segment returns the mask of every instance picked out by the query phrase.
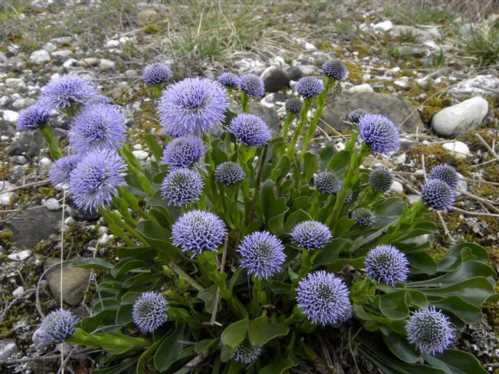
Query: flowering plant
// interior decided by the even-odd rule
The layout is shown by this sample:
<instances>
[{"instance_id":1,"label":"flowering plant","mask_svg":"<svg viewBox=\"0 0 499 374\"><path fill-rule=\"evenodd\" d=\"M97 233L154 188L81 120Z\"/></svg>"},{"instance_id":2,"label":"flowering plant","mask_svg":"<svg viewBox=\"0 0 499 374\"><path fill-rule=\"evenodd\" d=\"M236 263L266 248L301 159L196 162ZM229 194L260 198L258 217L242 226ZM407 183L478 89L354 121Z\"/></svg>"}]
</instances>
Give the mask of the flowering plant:
<instances>
[{"instance_id":1,"label":"flowering plant","mask_svg":"<svg viewBox=\"0 0 499 374\"><path fill-rule=\"evenodd\" d=\"M80 320L64 309L52 312L34 334L40 344L67 342L106 350L95 373L145 372L282 373L295 368L304 372L340 355L357 366L356 354L385 373L454 373L455 367L464 373L484 373L475 356L452 347L463 325L480 319L482 303L494 294L495 271L489 266L486 250L472 243L458 243L438 262L428 254L429 242L421 239L437 230L430 218L429 209L446 210L452 206L456 192L456 171L444 165L434 169L422 190L421 200L410 205L401 197L385 197L393 179L389 171L379 168L369 171L360 167L366 157L388 157L400 147L398 126L384 116L357 111L349 117L354 125L349 142L341 152L327 144L317 151L309 149L322 112L335 86L349 74L339 60L324 64L324 78L304 77L295 85L299 96L286 103L287 115L280 130L273 132L263 119L248 112L249 101L264 96L263 82L255 75L222 74L218 82L203 78L190 78L165 86L157 107L164 136L145 135L151 158L147 163L138 161L125 140L124 119L117 107L102 99L91 85L74 76L49 83L38 103L23 117L23 128L49 127L47 112L79 106L69 135L69 154L56 160L49 175L53 183L66 188L73 203L80 209L100 213L117 239L117 264L99 258L81 260L77 265L101 272L92 314ZM164 85L169 76L169 67L147 67L144 76L147 86ZM54 158L63 155L52 132L44 131ZM241 112L235 113L228 109L229 100L239 101Z\"/></svg>"}]
</instances>

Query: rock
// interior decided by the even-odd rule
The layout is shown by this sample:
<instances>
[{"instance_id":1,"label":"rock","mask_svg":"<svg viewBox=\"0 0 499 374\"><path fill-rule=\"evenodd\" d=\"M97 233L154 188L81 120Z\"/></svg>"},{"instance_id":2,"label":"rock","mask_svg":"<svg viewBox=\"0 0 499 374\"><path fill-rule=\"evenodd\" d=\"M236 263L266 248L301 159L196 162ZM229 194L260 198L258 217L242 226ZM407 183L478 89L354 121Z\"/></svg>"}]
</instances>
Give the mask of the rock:
<instances>
[{"instance_id":1,"label":"rock","mask_svg":"<svg viewBox=\"0 0 499 374\"><path fill-rule=\"evenodd\" d=\"M63 67L67 70L75 69L78 65L78 60L77 60L73 58L70 58L63 62Z\"/></svg>"},{"instance_id":2,"label":"rock","mask_svg":"<svg viewBox=\"0 0 499 374\"><path fill-rule=\"evenodd\" d=\"M146 160L149 156L149 155L146 151L140 150L134 150L132 153L137 159L142 161Z\"/></svg>"},{"instance_id":3,"label":"rock","mask_svg":"<svg viewBox=\"0 0 499 374\"><path fill-rule=\"evenodd\" d=\"M364 83L366 84L362 84L353 86L346 91L349 93L370 93L374 92L374 91L372 87L369 83Z\"/></svg>"},{"instance_id":4,"label":"rock","mask_svg":"<svg viewBox=\"0 0 499 374\"><path fill-rule=\"evenodd\" d=\"M401 77L401 78L394 81L394 85L400 88L407 89L405 88L409 88L410 84L409 78L404 76L405 77Z\"/></svg>"},{"instance_id":5,"label":"rock","mask_svg":"<svg viewBox=\"0 0 499 374\"><path fill-rule=\"evenodd\" d=\"M71 50L67 49L63 49L55 51L52 54L52 56L60 59L64 59L69 57L69 56L73 54L73 53Z\"/></svg>"},{"instance_id":6,"label":"rock","mask_svg":"<svg viewBox=\"0 0 499 374\"><path fill-rule=\"evenodd\" d=\"M43 139L41 133L38 131L24 131L8 146L7 151L10 156L19 155L26 155L27 157L32 158L39 154L41 148L43 143Z\"/></svg>"},{"instance_id":7,"label":"rock","mask_svg":"<svg viewBox=\"0 0 499 374\"><path fill-rule=\"evenodd\" d=\"M483 97L477 96L457 104L443 109L434 115L432 119L432 128L438 135L445 136L454 136L465 133L470 130L479 126L487 114L489 109L488 102Z\"/></svg>"},{"instance_id":8,"label":"rock","mask_svg":"<svg viewBox=\"0 0 499 374\"><path fill-rule=\"evenodd\" d=\"M25 83L23 79L21 78L8 78L5 80L5 84L7 87L14 88L23 88L25 85Z\"/></svg>"},{"instance_id":9,"label":"rock","mask_svg":"<svg viewBox=\"0 0 499 374\"><path fill-rule=\"evenodd\" d=\"M107 59L100 59L99 64L99 69L102 71L114 70L115 68L115 62L112 61Z\"/></svg>"},{"instance_id":10,"label":"rock","mask_svg":"<svg viewBox=\"0 0 499 374\"><path fill-rule=\"evenodd\" d=\"M265 91L270 93L275 92L285 89L289 87L290 78L288 76L284 71L279 68L275 67L269 67L262 73L261 78L264 82L265 87Z\"/></svg>"},{"instance_id":11,"label":"rock","mask_svg":"<svg viewBox=\"0 0 499 374\"><path fill-rule=\"evenodd\" d=\"M108 48L116 48L120 46L120 42L119 40L115 40L111 39L113 40L109 40L105 43L105 47Z\"/></svg>"},{"instance_id":12,"label":"rock","mask_svg":"<svg viewBox=\"0 0 499 374\"><path fill-rule=\"evenodd\" d=\"M289 68L288 68L286 72L286 73L290 80L297 81L301 78L303 77L303 73L301 69L297 66L293 66Z\"/></svg>"},{"instance_id":13,"label":"rock","mask_svg":"<svg viewBox=\"0 0 499 374\"><path fill-rule=\"evenodd\" d=\"M0 340L0 363L2 363L6 361L11 357L17 352L17 346L15 340L7 339L4 339Z\"/></svg>"},{"instance_id":14,"label":"rock","mask_svg":"<svg viewBox=\"0 0 499 374\"><path fill-rule=\"evenodd\" d=\"M277 133L280 131L280 124L281 122L278 114L275 109L267 107L259 103L252 102L254 103L250 103L250 113L254 114L261 117L267 124L272 131L272 132Z\"/></svg>"},{"instance_id":15,"label":"rock","mask_svg":"<svg viewBox=\"0 0 499 374\"><path fill-rule=\"evenodd\" d=\"M32 255L32 251L30 250L21 250L23 251L14 252L7 256L8 258L9 259L13 261L23 261L27 259Z\"/></svg>"},{"instance_id":16,"label":"rock","mask_svg":"<svg viewBox=\"0 0 499 374\"><path fill-rule=\"evenodd\" d=\"M439 28L434 27L430 27L422 28L410 26L402 25L395 25L390 31L390 35L397 37L401 37L407 35L411 35L415 37L419 42L423 42L441 38L441 34L438 29Z\"/></svg>"},{"instance_id":17,"label":"rock","mask_svg":"<svg viewBox=\"0 0 499 374\"><path fill-rule=\"evenodd\" d=\"M19 286L12 292L12 296L18 298L23 296L25 291L24 288L25 287Z\"/></svg>"},{"instance_id":18,"label":"rock","mask_svg":"<svg viewBox=\"0 0 499 374\"><path fill-rule=\"evenodd\" d=\"M84 58L82 61L83 64L87 66L97 66L99 63L99 59L95 57L87 57L89 58Z\"/></svg>"},{"instance_id":19,"label":"rock","mask_svg":"<svg viewBox=\"0 0 499 374\"><path fill-rule=\"evenodd\" d=\"M428 50L425 48L417 46L406 46L404 45L396 48L396 53L400 56L406 57L409 56L420 57L425 56L428 54Z\"/></svg>"},{"instance_id":20,"label":"rock","mask_svg":"<svg viewBox=\"0 0 499 374\"><path fill-rule=\"evenodd\" d=\"M43 50L45 50L51 53L57 49L57 46L50 42L46 43L43 47Z\"/></svg>"},{"instance_id":21,"label":"rock","mask_svg":"<svg viewBox=\"0 0 499 374\"><path fill-rule=\"evenodd\" d=\"M13 201L15 196L14 192L1 192L3 191L7 191L14 187L15 187L8 182L6 181L0 181L0 205L4 206L8 206L12 204Z\"/></svg>"},{"instance_id":22,"label":"rock","mask_svg":"<svg viewBox=\"0 0 499 374\"><path fill-rule=\"evenodd\" d=\"M49 198L44 202L44 206L49 210L52 211L56 211L61 209L61 206L58 200L54 198Z\"/></svg>"},{"instance_id":23,"label":"rock","mask_svg":"<svg viewBox=\"0 0 499 374\"><path fill-rule=\"evenodd\" d=\"M8 59L4 53L2 52L0 52L0 64L6 64L8 60Z\"/></svg>"},{"instance_id":24,"label":"rock","mask_svg":"<svg viewBox=\"0 0 499 374\"><path fill-rule=\"evenodd\" d=\"M39 241L48 239L50 235L55 234L59 228L61 216L59 212L50 211L45 207L36 207L32 208L24 209L14 216L10 217L6 222L6 226L13 232L12 240L17 247L31 248L35 246Z\"/></svg>"},{"instance_id":25,"label":"rock","mask_svg":"<svg viewBox=\"0 0 499 374\"><path fill-rule=\"evenodd\" d=\"M451 142L445 143L442 146L442 147L458 158L465 158L471 155L469 148L466 144L460 141L453 141L455 142Z\"/></svg>"},{"instance_id":26,"label":"rock","mask_svg":"<svg viewBox=\"0 0 499 374\"><path fill-rule=\"evenodd\" d=\"M17 122L19 115L17 112L10 110L3 110L2 112L3 120L8 123L14 124Z\"/></svg>"},{"instance_id":27,"label":"rock","mask_svg":"<svg viewBox=\"0 0 499 374\"><path fill-rule=\"evenodd\" d=\"M401 183L397 181L393 181L391 185L389 190L390 192L399 193L399 194L403 193L403 187Z\"/></svg>"},{"instance_id":28,"label":"rock","mask_svg":"<svg viewBox=\"0 0 499 374\"><path fill-rule=\"evenodd\" d=\"M147 8L142 10L137 14L137 22L139 26L144 26L156 21L160 18L160 14L155 10L151 8Z\"/></svg>"},{"instance_id":29,"label":"rock","mask_svg":"<svg viewBox=\"0 0 499 374\"><path fill-rule=\"evenodd\" d=\"M63 265L62 284L62 290L60 279L61 276L60 265L56 265L61 260L53 258L48 258L45 264L45 270L54 265L47 275L48 286L53 296L56 300L59 300L62 294L64 302L72 306L76 306L81 302L84 293L87 287L90 274L90 270L76 267L68 263Z\"/></svg>"},{"instance_id":30,"label":"rock","mask_svg":"<svg viewBox=\"0 0 499 374\"><path fill-rule=\"evenodd\" d=\"M30 61L35 64L42 64L47 62L51 60L51 59L50 55L48 51L41 49L43 50L38 50L31 53L30 57Z\"/></svg>"},{"instance_id":31,"label":"rock","mask_svg":"<svg viewBox=\"0 0 499 374\"><path fill-rule=\"evenodd\" d=\"M449 91L450 94L456 97L462 97L474 95L489 96L499 98L499 78L495 75L490 74L488 75L478 75L473 78L468 79L461 82L450 88Z\"/></svg>"},{"instance_id":32,"label":"rock","mask_svg":"<svg viewBox=\"0 0 499 374\"><path fill-rule=\"evenodd\" d=\"M388 20L387 21L383 21L375 24L372 26L375 31L387 32L388 31L392 30L394 25L393 25L392 21Z\"/></svg>"},{"instance_id":33,"label":"rock","mask_svg":"<svg viewBox=\"0 0 499 374\"><path fill-rule=\"evenodd\" d=\"M361 108L368 112L378 114L382 114L388 117L404 131L410 133L414 133L418 127L421 131L424 127L417 111L413 108L400 97L373 92L353 93L343 92L331 103L326 107L322 118L326 123L334 127L336 130L341 131L351 127L343 122L347 115L353 110ZM327 125L324 129L327 131Z\"/></svg>"}]
</instances>

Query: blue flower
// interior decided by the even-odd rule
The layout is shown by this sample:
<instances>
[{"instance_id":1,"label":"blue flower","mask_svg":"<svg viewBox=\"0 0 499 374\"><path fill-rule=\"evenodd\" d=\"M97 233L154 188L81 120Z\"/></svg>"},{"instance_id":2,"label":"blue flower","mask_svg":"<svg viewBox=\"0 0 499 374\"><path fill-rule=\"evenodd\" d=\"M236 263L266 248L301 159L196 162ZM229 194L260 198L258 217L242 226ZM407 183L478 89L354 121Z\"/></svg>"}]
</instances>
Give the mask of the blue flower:
<instances>
[{"instance_id":1,"label":"blue flower","mask_svg":"<svg viewBox=\"0 0 499 374\"><path fill-rule=\"evenodd\" d=\"M338 324L348 320L352 314L352 307L349 298L349 292L347 287L344 282L333 274L322 271L316 271L307 275L304 279L299 282L296 299L298 306L303 312L308 320L314 324L324 326Z\"/></svg>"},{"instance_id":2,"label":"blue flower","mask_svg":"<svg viewBox=\"0 0 499 374\"><path fill-rule=\"evenodd\" d=\"M343 185L341 180L339 180L333 172L323 171L315 175L314 180L314 185L320 193L325 194L334 194L340 191Z\"/></svg>"},{"instance_id":3,"label":"blue flower","mask_svg":"<svg viewBox=\"0 0 499 374\"><path fill-rule=\"evenodd\" d=\"M21 131L26 130L32 130L37 129L41 126L47 123L50 117L50 108L49 108L41 102L38 102L21 111L18 118L17 123L17 129Z\"/></svg>"},{"instance_id":4,"label":"blue flower","mask_svg":"<svg viewBox=\"0 0 499 374\"><path fill-rule=\"evenodd\" d=\"M168 318L167 311L168 304L165 298L160 294L156 292L144 292L136 299L133 306L132 315L133 321L140 331L145 334L153 332L166 323Z\"/></svg>"},{"instance_id":5,"label":"blue flower","mask_svg":"<svg viewBox=\"0 0 499 374\"><path fill-rule=\"evenodd\" d=\"M173 170L167 174L162 183L161 188L161 195L167 202L169 206L181 207L199 200L203 187L203 180L198 172L185 168L179 168Z\"/></svg>"},{"instance_id":6,"label":"blue flower","mask_svg":"<svg viewBox=\"0 0 499 374\"><path fill-rule=\"evenodd\" d=\"M374 168L369 175L369 184L375 191L380 192L385 192L389 190L391 186L393 181L393 177L389 171L382 167Z\"/></svg>"},{"instance_id":7,"label":"blue flower","mask_svg":"<svg viewBox=\"0 0 499 374\"><path fill-rule=\"evenodd\" d=\"M325 62L322 66L322 70L325 75L335 80L340 81L345 80L348 76L348 70L344 63L342 61L338 60L333 60Z\"/></svg>"},{"instance_id":8,"label":"blue flower","mask_svg":"<svg viewBox=\"0 0 499 374\"><path fill-rule=\"evenodd\" d=\"M217 81L221 84L227 88L235 89L239 88L240 84L240 80L239 76L233 73L229 72L224 72L218 76Z\"/></svg>"},{"instance_id":9,"label":"blue flower","mask_svg":"<svg viewBox=\"0 0 499 374\"><path fill-rule=\"evenodd\" d=\"M71 149L76 153L87 153L94 150L105 149L119 149L126 139L126 134L125 119L123 115L117 107L113 105L103 104L86 105L83 110L75 117L69 135L69 141Z\"/></svg>"},{"instance_id":10,"label":"blue flower","mask_svg":"<svg viewBox=\"0 0 499 374\"><path fill-rule=\"evenodd\" d=\"M177 138L168 143L164 150L163 158L163 162L173 168L189 168L199 161L204 154L205 150L202 140L195 136L186 136Z\"/></svg>"},{"instance_id":11,"label":"blue flower","mask_svg":"<svg viewBox=\"0 0 499 374\"><path fill-rule=\"evenodd\" d=\"M69 311L63 309L59 309L51 312L43 319L41 324L33 335L33 341L35 345L41 347L53 344L58 344L62 342L73 335L75 331L75 326L79 319Z\"/></svg>"},{"instance_id":12,"label":"blue flower","mask_svg":"<svg viewBox=\"0 0 499 374\"><path fill-rule=\"evenodd\" d=\"M256 75L252 74L247 74L240 77L240 89L244 92L249 96L257 98L262 98L265 94L265 89L263 80Z\"/></svg>"},{"instance_id":13,"label":"blue flower","mask_svg":"<svg viewBox=\"0 0 499 374\"><path fill-rule=\"evenodd\" d=\"M245 178L245 173L240 165L236 163L231 161L227 161L220 164L216 167L215 172L215 180L220 183L224 184L226 186L230 186L242 182Z\"/></svg>"},{"instance_id":14,"label":"blue flower","mask_svg":"<svg viewBox=\"0 0 499 374\"><path fill-rule=\"evenodd\" d=\"M41 95L41 101L50 108L59 109L68 107L74 103L84 104L84 103L97 94L97 91L91 83L77 75L69 74L50 81L47 85L42 88Z\"/></svg>"},{"instance_id":15,"label":"blue flower","mask_svg":"<svg viewBox=\"0 0 499 374\"><path fill-rule=\"evenodd\" d=\"M447 210L453 206L455 199L455 193L448 184L441 180L437 179L429 179L425 184L422 189L422 199L425 204L432 208L436 210Z\"/></svg>"},{"instance_id":16,"label":"blue flower","mask_svg":"<svg viewBox=\"0 0 499 374\"><path fill-rule=\"evenodd\" d=\"M305 98L311 98L316 96L320 94L324 90L324 86L323 81L315 77L302 77L296 84L296 90L298 94Z\"/></svg>"},{"instance_id":17,"label":"blue flower","mask_svg":"<svg viewBox=\"0 0 499 374\"><path fill-rule=\"evenodd\" d=\"M65 184L69 183L70 174L76 167L82 156L80 155L68 155L57 160L53 163L49 171L48 175L51 182L54 186L60 184Z\"/></svg>"},{"instance_id":18,"label":"blue flower","mask_svg":"<svg viewBox=\"0 0 499 374\"><path fill-rule=\"evenodd\" d=\"M369 210L364 208L358 208L354 210L353 210L351 214L351 218L359 225L368 227L373 225L375 222L375 217L373 213Z\"/></svg>"},{"instance_id":19,"label":"blue flower","mask_svg":"<svg viewBox=\"0 0 499 374\"><path fill-rule=\"evenodd\" d=\"M163 93L158 106L160 117L160 121L165 130L168 135L176 137L188 135L201 135L218 125L223 121L225 111L228 106L225 90L219 83L205 78L187 78L168 87Z\"/></svg>"},{"instance_id":20,"label":"blue flower","mask_svg":"<svg viewBox=\"0 0 499 374\"><path fill-rule=\"evenodd\" d=\"M434 167L433 167L428 178L431 179L437 179L442 181L448 184L451 189L456 189L458 182L458 176L456 170L451 166L447 164L440 164Z\"/></svg>"},{"instance_id":21,"label":"blue flower","mask_svg":"<svg viewBox=\"0 0 499 374\"><path fill-rule=\"evenodd\" d=\"M394 123L384 116L376 114L366 114L360 118L359 124L360 134L361 137L374 153L389 154L398 151L400 147L400 137L398 128Z\"/></svg>"},{"instance_id":22,"label":"blue flower","mask_svg":"<svg viewBox=\"0 0 499 374\"><path fill-rule=\"evenodd\" d=\"M250 365L257 361L262 352L262 347L255 347L245 343L243 343L237 347L234 353L233 360L241 364Z\"/></svg>"},{"instance_id":23,"label":"blue flower","mask_svg":"<svg viewBox=\"0 0 499 374\"><path fill-rule=\"evenodd\" d=\"M76 206L80 209L93 212L102 207L109 206L119 187L125 184L124 175L126 171L126 165L115 151L105 150L100 150L91 152L84 156L70 175L69 186L69 191Z\"/></svg>"},{"instance_id":24,"label":"blue flower","mask_svg":"<svg viewBox=\"0 0 499 374\"><path fill-rule=\"evenodd\" d=\"M307 249L318 249L322 248L331 240L332 236L330 229L322 223L317 221L309 220L300 223L294 226L290 235L295 243L300 247Z\"/></svg>"},{"instance_id":25,"label":"blue flower","mask_svg":"<svg viewBox=\"0 0 499 374\"><path fill-rule=\"evenodd\" d=\"M368 277L380 283L392 286L406 281L409 273L409 263L404 253L403 253L393 246L389 245L380 245L370 250L365 259L365 266Z\"/></svg>"},{"instance_id":26,"label":"blue flower","mask_svg":"<svg viewBox=\"0 0 499 374\"><path fill-rule=\"evenodd\" d=\"M193 252L193 255L197 255L206 250L215 251L224 241L226 233L226 227L224 223L219 217L212 213L199 210L192 210L179 217L172 227L172 237L174 245L181 248L185 252Z\"/></svg>"},{"instance_id":27,"label":"blue flower","mask_svg":"<svg viewBox=\"0 0 499 374\"><path fill-rule=\"evenodd\" d=\"M452 325L447 316L433 306L428 306L413 313L406 324L406 330L408 341L416 346L418 350L424 353L433 355L437 353L442 353L446 350L453 344L455 337L455 330Z\"/></svg>"},{"instance_id":28,"label":"blue flower","mask_svg":"<svg viewBox=\"0 0 499 374\"><path fill-rule=\"evenodd\" d=\"M266 123L258 116L250 114L242 113L233 118L230 124L229 131L231 133L240 141L245 144L250 146L254 146L266 144L271 138L271 132Z\"/></svg>"},{"instance_id":29,"label":"blue flower","mask_svg":"<svg viewBox=\"0 0 499 374\"><path fill-rule=\"evenodd\" d=\"M288 113L297 114L299 114L303 105L302 101L298 98L289 98L285 103L285 108Z\"/></svg>"},{"instance_id":30,"label":"blue flower","mask_svg":"<svg viewBox=\"0 0 499 374\"><path fill-rule=\"evenodd\" d=\"M247 270L248 273L258 278L267 279L271 277L275 274L281 271L286 258L284 251L284 245L276 236L266 231L255 232L244 237L237 250L241 257L241 267Z\"/></svg>"},{"instance_id":31,"label":"blue flower","mask_svg":"<svg viewBox=\"0 0 499 374\"><path fill-rule=\"evenodd\" d=\"M154 85L164 83L168 81L172 78L172 72L170 68L167 64L161 63L155 63L147 65L144 69L143 74L143 80L146 84L150 85Z\"/></svg>"}]
</instances>

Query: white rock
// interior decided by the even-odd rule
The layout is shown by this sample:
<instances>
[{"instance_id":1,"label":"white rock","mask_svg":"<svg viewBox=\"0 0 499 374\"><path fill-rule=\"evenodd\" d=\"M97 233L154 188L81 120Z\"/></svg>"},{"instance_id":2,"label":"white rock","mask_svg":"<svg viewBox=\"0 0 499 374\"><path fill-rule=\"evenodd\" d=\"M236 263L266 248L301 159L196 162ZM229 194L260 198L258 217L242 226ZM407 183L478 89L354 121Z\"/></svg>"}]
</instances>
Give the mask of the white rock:
<instances>
[{"instance_id":1,"label":"white rock","mask_svg":"<svg viewBox=\"0 0 499 374\"><path fill-rule=\"evenodd\" d=\"M55 45L52 43L49 42L47 43L43 46L43 50L45 50L49 52L52 52L56 50L57 49L56 45Z\"/></svg>"},{"instance_id":2,"label":"white rock","mask_svg":"<svg viewBox=\"0 0 499 374\"><path fill-rule=\"evenodd\" d=\"M66 58L73 54L73 53L71 50L67 49L63 49L55 51L52 54L53 57L61 58Z\"/></svg>"},{"instance_id":3,"label":"white rock","mask_svg":"<svg viewBox=\"0 0 499 374\"><path fill-rule=\"evenodd\" d=\"M140 150L135 150L132 152L135 157L139 160L143 161L147 159L149 155L146 151Z\"/></svg>"},{"instance_id":4,"label":"white rock","mask_svg":"<svg viewBox=\"0 0 499 374\"><path fill-rule=\"evenodd\" d=\"M6 181L0 181L0 205L4 206L8 206L12 204L13 201L15 196L14 192L3 192L1 191L6 191L14 187L13 185Z\"/></svg>"},{"instance_id":5,"label":"white rock","mask_svg":"<svg viewBox=\"0 0 499 374\"><path fill-rule=\"evenodd\" d=\"M24 287L20 286L16 288L12 293L13 296L17 298L21 297L22 295L23 297L24 291Z\"/></svg>"},{"instance_id":6,"label":"white rock","mask_svg":"<svg viewBox=\"0 0 499 374\"><path fill-rule=\"evenodd\" d=\"M44 203L45 207L49 210L54 211L58 210L61 208L60 204L58 200L54 198L48 198Z\"/></svg>"},{"instance_id":7,"label":"white rock","mask_svg":"<svg viewBox=\"0 0 499 374\"><path fill-rule=\"evenodd\" d=\"M458 97L474 95L491 96L497 96L499 92L499 77L495 75L490 74L488 75L479 75L469 79L463 81L457 84L449 89L449 93L454 96Z\"/></svg>"},{"instance_id":8,"label":"white rock","mask_svg":"<svg viewBox=\"0 0 499 374\"><path fill-rule=\"evenodd\" d=\"M73 69L78 66L78 60L77 60L73 58L69 58L63 63L63 67L67 70L69 70Z\"/></svg>"},{"instance_id":9,"label":"white rock","mask_svg":"<svg viewBox=\"0 0 499 374\"><path fill-rule=\"evenodd\" d=\"M97 241L98 244L100 245L104 245L111 241L114 237L113 235L105 234L103 234Z\"/></svg>"},{"instance_id":10,"label":"white rock","mask_svg":"<svg viewBox=\"0 0 499 374\"><path fill-rule=\"evenodd\" d=\"M5 80L5 84L7 87L14 88L21 88L25 86L24 80L21 78L8 78Z\"/></svg>"},{"instance_id":11,"label":"white rock","mask_svg":"<svg viewBox=\"0 0 499 374\"><path fill-rule=\"evenodd\" d=\"M413 204L421 200L421 196L419 195L413 194L411 194L407 196L407 198L410 204Z\"/></svg>"},{"instance_id":12,"label":"white rock","mask_svg":"<svg viewBox=\"0 0 499 374\"><path fill-rule=\"evenodd\" d=\"M425 77L415 79L416 84L420 87L423 88L427 88L429 85L431 81L431 78L427 76Z\"/></svg>"},{"instance_id":13,"label":"white rock","mask_svg":"<svg viewBox=\"0 0 499 374\"><path fill-rule=\"evenodd\" d=\"M17 112L10 110L4 110L3 112L2 110L3 120L9 123L16 123L18 119L19 115Z\"/></svg>"},{"instance_id":14,"label":"white rock","mask_svg":"<svg viewBox=\"0 0 499 374\"><path fill-rule=\"evenodd\" d=\"M471 154L468 146L464 143L460 141L455 141L453 142L443 143L442 147L451 153L456 157L461 158L465 158Z\"/></svg>"},{"instance_id":15,"label":"white rock","mask_svg":"<svg viewBox=\"0 0 499 374\"><path fill-rule=\"evenodd\" d=\"M365 84L356 85L352 87L349 89L348 90L349 93L363 93L365 92L370 93L374 92L373 88L372 87L369 83L365 83Z\"/></svg>"},{"instance_id":16,"label":"white rock","mask_svg":"<svg viewBox=\"0 0 499 374\"><path fill-rule=\"evenodd\" d=\"M43 50L38 50L33 52L30 56L30 61L35 64L42 64L47 62L51 60L51 59L50 55L48 51L41 49Z\"/></svg>"},{"instance_id":17,"label":"white rock","mask_svg":"<svg viewBox=\"0 0 499 374\"><path fill-rule=\"evenodd\" d=\"M423 234L404 241L403 242L403 243L408 244L413 244L419 246L419 245L423 245L429 242L430 238L430 235L428 234Z\"/></svg>"},{"instance_id":18,"label":"white rock","mask_svg":"<svg viewBox=\"0 0 499 374\"><path fill-rule=\"evenodd\" d=\"M7 360L11 357L16 354L17 350L17 346L15 341L6 339L4 340L0 340L0 363L1 363Z\"/></svg>"},{"instance_id":19,"label":"white rock","mask_svg":"<svg viewBox=\"0 0 499 374\"><path fill-rule=\"evenodd\" d=\"M471 129L478 127L480 125L487 114L489 109L488 102L483 97L477 96L452 106L443 109L433 116L432 121L432 127L436 133L442 136L453 136L464 133Z\"/></svg>"},{"instance_id":20,"label":"white rock","mask_svg":"<svg viewBox=\"0 0 499 374\"><path fill-rule=\"evenodd\" d=\"M15 252L7 256L10 260L17 261L23 261L25 260L31 256L32 252L31 250L21 250L23 251Z\"/></svg>"},{"instance_id":21,"label":"white rock","mask_svg":"<svg viewBox=\"0 0 499 374\"><path fill-rule=\"evenodd\" d=\"M403 153L393 158L394 163L399 164L404 164L406 161L407 157L406 153Z\"/></svg>"},{"instance_id":22,"label":"white rock","mask_svg":"<svg viewBox=\"0 0 499 374\"><path fill-rule=\"evenodd\" d=\"M403 187L401 183L397 181L393 181L391 185L389 190L390 192L399 193L403 193Z\"/></svg>"},{"instance_id":23,"label":"white rock","mask_svg":"<svg viewBox=\"0 0 499 374\"><path fill-rule=\"evenodd\" d=\"M405 77L401 77L401 78L394 81L394 85L404 89L409 87L410 86L410 82L409 78L404 76Z\"/></svg>"},{"instance_id":24,"label":"white rock","mask_svg":"<svg viewBox=\"0 0 499 374\"><path fill-rule=\"evenodd\" d=\"M385 32L390 31L393 27L394 26L392 22L393 21L387 20L385 21L384 21L374 24L373 27L374 30L379 31Z\"/></svg>"},{"instance_id":25,"label":"white rock","mask_svg":"<svg viewBox=\"0 0 499 374\"><path fill-rule=\"evenodd\" d=\"M437 27L428 27L422 28L410 26L402 25L395 25L390 31L391 36L400 37L406 35L413 35L418 41L423 42L441 38L441 34Z\"/></svg>"},{"instance_id":26,"label":"white rock","mask_svg":"<svg viewBox=\"0 0 499 374\"><path fill-rule=\"evenodd\" d=\"M82 61L84 65L91 66L97 66L99 63L99 59L95 57L87 57L89 58L84 58Z\"/></svg>"},{"instance_id":27,"label":"white rock","mask_svg":"<svg viewBox=\"0 0 499 374\"><path fill-rule=\"evenodd\" d=\"M39 165L44 168L47 169L51 166L52 162L49 158L45 157L44 157L39 161Z\"/></svg>"},{"instance_id":28,"label":"white rock","mask_svg":"<svg viewBox=\"0 0 499 374\"><path fill-rule=\"evenodd\" d=\"M108 40L105 45L106 48L115 48L119 46L120 45L120 41L118 40Z\"/></svg>"},{"instance_id":29,"label":"white rock","mask_svg":"<svg viewBox=\"0 0 499 374\"><path fill-rule=\"evenodd\" d=\"M114 70L115 68L115 62L112 61L107 59L100 59L99 64L99 68L101 71Z\"/></svg>"}]
</instances>

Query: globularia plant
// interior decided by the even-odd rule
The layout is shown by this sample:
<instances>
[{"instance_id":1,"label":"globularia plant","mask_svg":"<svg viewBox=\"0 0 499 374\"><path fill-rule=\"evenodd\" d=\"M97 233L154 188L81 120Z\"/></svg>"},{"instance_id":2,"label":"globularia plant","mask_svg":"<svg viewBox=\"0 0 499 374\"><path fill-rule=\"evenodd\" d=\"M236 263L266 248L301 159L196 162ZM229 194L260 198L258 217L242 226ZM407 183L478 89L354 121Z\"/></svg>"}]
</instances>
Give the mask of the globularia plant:
<instances>
[{"instance_id":1,"label":"globularia plant","mask_svg":"<svg viewBox=\"0 0 499 374\"><path fill-rule=\"evenodd\" d=\"M296 85L298 96L286 102L287 115L280 130L272 131L262 118L248 112L249 101L264 96L264 84L258 76L223 73L216 82L206 78L189 78L165 86L171 75L169 67L157 64L144 69L145 85L163 88L158 104L159 122L166 136L146 135L145 140L152 156L146 163L137 161L126 142L124 119L118 107L111 104L90 83L75 75L63 76L47 84L38 102L20 115L19 129L41 128L55 160L49 175L52 182L67 188L72 201L79 209L100 213L117 239L117 264L96 258L78 264L101 271L92 314L80 320L65 309L51 312L33 336L38 344L68 343L104 349L108 354L98 362L103 372L281 373L296 367L313 368L326 351L345 350L361 356L385 373L454 373L454 367L465 373L484 373L475 357L453 347L464 325L481 319L481 304L494 293L494 270L489 266L486 250L472 243L457 244L438 262L428 254L430 244L420 238L435 231L429 210L448 210L455 200L456 177L454 169L444 164L433 169L422 189L422 199L411 205L399 197L385 197L393 178L386 169L360 169L365 157L388 157L400 147L398 126L382 115L358 111L351 115L353 130L344 151L327 144L316 153L308 149L328 97L348 72L340 61L324 63L324 78L304 77ZM64 158L48 122L56 110L75 116L70 131L68 153ZM230 99L240 101L240 114L228 110Z\"/></svg>"}]
</instances>

